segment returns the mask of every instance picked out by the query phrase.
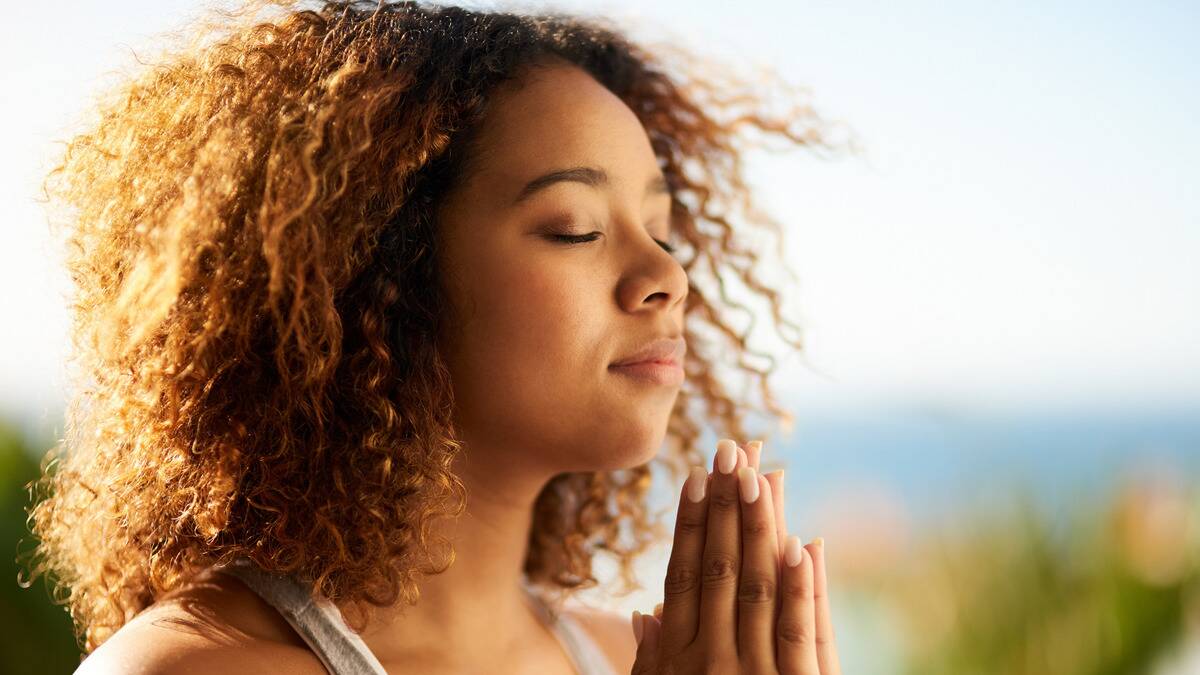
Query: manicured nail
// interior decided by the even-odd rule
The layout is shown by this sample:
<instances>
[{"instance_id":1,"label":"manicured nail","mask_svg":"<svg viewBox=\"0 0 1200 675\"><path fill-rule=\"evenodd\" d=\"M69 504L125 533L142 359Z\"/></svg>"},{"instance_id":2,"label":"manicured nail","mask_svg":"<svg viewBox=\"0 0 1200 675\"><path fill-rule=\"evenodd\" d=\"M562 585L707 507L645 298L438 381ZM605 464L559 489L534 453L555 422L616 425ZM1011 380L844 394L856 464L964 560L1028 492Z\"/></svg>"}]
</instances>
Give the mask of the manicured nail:
<instances>
[{"instance_id":1,"label":"manicured nail","mask_svg":"<svg viewBox=\"0 0 1200 675\"><path fill-rule=\"evenodd\" d=\"M737 463L737 454L739 450L735 441L731 439L722 439L718 442L716 455L718 470L723 474L730 474Z\"/></svg>"},{"instance_id":2,"label":"manicured nail","mask_svg":"<svg viewBox=\"0 0 1200 675\"><path fill-rule=\"evenodd\" d=\"M823 559L819 576L821 584L827 584L827 565L825 564L826 558L824 550L824 541L822 537L818 537L813 540L813 543L817 551L817 556Z\"/></svg>"},{"instance_id":3,"label":"manicured nail","mask_svg":"<svg viewBox=\"0 0 1200 675\"><path fill-rule=\"evenodd\" d=\"M757 500L759 493L758 477L753 467L747 466L742 466L738 471L738 475L740 491L741 496L746 503L753 503Z\"/></svg>"},{"instance_id":4,"label":"manicured nail","mask_svg":"<svg viewBox=\"0 0 1200 675\"><path fill-rule=\"evenodd\" d=\"M643 619L641 614L638 610L634 610L632 614L632 626L634 631L636 643L640 645L643 635Z\"/></svg>"},{"instance_id":5,"label":"manicured nail","mask_svg":"<svg viewBox=\"0 0 1200 675\"><path fill-rule=\"evenodd\" d=\"M757 452L761 453L761 449L764 441L758 440L754 440L756 441L751 441L748 445L753 447Z\"/></svg>"},{"instance_id":6,"label":"manicured nail","mask_svg":"<svg viewBox=\"0 0 1200 675\"><path fill-rule=\"evenodd\" d=\"M803 558L803 547L801 539L795 535L790 535L787 539L785 546L785 558L786 564L790 567L795 567L799 565Z\"/></svg>"},{"instance_id":7,"label":"manicured nail","mask_svg":"<svg viewBox=\"0 0 1200 675\"><path fill-rule=\"evenodd\" d=\"M695 504L703 500L705 496L708 473L703 467L695 466L690 470L690 474L687 480L687 495L689 500Z\"/></svg>"}]
</instances>

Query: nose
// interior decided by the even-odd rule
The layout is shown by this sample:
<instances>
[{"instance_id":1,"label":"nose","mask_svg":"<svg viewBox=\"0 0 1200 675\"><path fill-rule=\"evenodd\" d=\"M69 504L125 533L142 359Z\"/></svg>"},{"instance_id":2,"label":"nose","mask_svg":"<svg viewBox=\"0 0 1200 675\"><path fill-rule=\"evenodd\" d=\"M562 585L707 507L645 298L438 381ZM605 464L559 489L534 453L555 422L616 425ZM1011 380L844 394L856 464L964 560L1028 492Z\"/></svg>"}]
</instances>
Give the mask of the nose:
<instances>
[{"instance_id":1,"label":"nose","mask_svg":"<svg viewBox=\"0 0 1200 675\"><path fill-rule=\"evenodd\" d=\"M657 311L670 313L679 308L682 312L682 302L687 296L689 284L686 271L675 257L660 246L649 233L643 231L629 247L630 258L617 290L619 304L626 312Z\"/></svg>"}]
</instances>

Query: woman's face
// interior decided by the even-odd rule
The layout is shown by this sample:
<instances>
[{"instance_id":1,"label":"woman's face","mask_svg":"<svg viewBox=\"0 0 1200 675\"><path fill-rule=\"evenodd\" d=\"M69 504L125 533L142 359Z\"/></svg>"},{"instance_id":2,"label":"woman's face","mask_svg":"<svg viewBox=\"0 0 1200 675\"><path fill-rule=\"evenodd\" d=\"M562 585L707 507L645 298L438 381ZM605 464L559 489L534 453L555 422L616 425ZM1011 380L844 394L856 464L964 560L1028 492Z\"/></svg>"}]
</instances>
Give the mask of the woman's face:
<instances>
[{"instance_id":1,"label":"woman's face","mask_svg":"<svg viewBox=\"0 0 1200 675\"><path fill-rule=\"evenodd\" d=\"M438 260L451 315L441 344L452 373L456 400L456 423L469 448L481 448L489 465L518 461L521 469L549 472L611 470L646 462L661 446L680 385L637 378L609 366L659 338L682 338L688 279L680 263L654 240L668 242L671 201L646 132L630 108L581 69L565 65L536 69L492 99L480 136L475 171L438 209ZM553 182L521 196L528 182L549 172L583 166L607 173L607 183L592 185L572 180ZM554 235L590 235L595 239L576 244L554 239Z\"/></svg>"}]
</instances>

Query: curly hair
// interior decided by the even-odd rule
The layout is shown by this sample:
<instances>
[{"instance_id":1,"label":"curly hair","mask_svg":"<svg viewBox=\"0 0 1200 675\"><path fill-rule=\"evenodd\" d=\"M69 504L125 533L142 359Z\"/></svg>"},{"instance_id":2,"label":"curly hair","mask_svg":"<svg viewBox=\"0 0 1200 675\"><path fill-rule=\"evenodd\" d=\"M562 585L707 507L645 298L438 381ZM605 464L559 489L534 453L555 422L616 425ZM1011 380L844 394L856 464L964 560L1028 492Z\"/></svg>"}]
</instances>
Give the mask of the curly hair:
<instances>
[{"instance_id":1,"label":"curly hair","mask_svg":"<svg viewBox=\"0 0 1200 675\"><path fill-rule=\"evenodd\" d=\"M296 576L348 609L348 623L361 631L376 606L418 598L418 575L442 572L454 559L449 541L429 531L432 519L462 514L467 494L450 466L462 444L452 424L453 393L447 368L435 345L443 305L435 279L435 206L468 173L490 92L524 68L555 59L579 66L626 103L643 123L672 192L672 223L689 277L686 379L671 415L665 451L647 464L618 471L558 474L537 497L525 571L528 580L561 594L598 584L591 567L599 550L615 559L627 590L640 587L630 570L636 557L665 534L646 504L655 462L677 477L706 457L696 446L703 417L725 436L743 438L748 403L730 395L715 371L722 357L758 380L766 410L790 422L767 383L776 359L747 346L754 313L726 295L730 276L769 301L779 336L800 351L800 327L782 315L779 295L755 274L758 253L735 237L735 215L782 238L778 223L753 209L742 174L743 126L812 149L836 150L828 123L798 101L774 116L746 81L679 48L637 46L604 19L424 6L414 2L323 2L307 9L294 0L256 0L235 10L212 10L154 63L110 86L94 103L100 115L73 133L41 187L52 205L51 227L62 232L71 280L71 383L64 434L45 455L28 519L38 541L29 579L49 573L54 603L68 605L81 649L89 654L141 610L203 568L245 556L267 571ZM751 315L751 326L739 332L722 312L733 306ZM256 14L266 6L283 11L272 18ZM777 81L772 94L793 91Z\"/></svg>"}]
</instances>

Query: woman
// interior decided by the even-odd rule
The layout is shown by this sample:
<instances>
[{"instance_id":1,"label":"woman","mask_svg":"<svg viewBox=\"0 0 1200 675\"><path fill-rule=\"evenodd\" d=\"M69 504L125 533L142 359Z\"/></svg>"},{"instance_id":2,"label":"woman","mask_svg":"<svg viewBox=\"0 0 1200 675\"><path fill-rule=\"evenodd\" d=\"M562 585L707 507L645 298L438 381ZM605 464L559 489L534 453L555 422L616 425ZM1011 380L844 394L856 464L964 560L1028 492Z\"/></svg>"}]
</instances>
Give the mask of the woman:
<instances>
[{"instance_id":1,"label":"woman","mask_svg":"<svg viewBox=\"0 0 1200 675\"><path fill-rule=\"evenodd\" d=\"M838 675L820 541L804 546L782 524L782 473L759 474L760 443L719 442L711 472L695 465L682 489L662 611L629 619L562 603L567 593L596 584L591 565L599 553L615 560L629 589L634 559L662 535L644 505L655 461L679 476L687 465L708 464L696 442L703 417L742 437L742 413L715 376L716 356L732 352L737 367L760 376L766 406L780 417L761 370L742 360L747 345L712 302L730 272L768 299L780 323L778 297L753 276L757 255L734 240L729 216L746 190L739 173L736 128L744 123L804 145L823 143L821 134L789 127L798 119L737 110L732 82L669 75L665 63L596 21L396 4L328 2L312 10L281 1L277 18L230 13L103 101L97 125L73 139L47 184L67 206L80 385L71 402L65 457L42 481L47 493L32 512L40 559L34 572L53 571L67 598L86 657L79 672L420 672L768 672Z\"/></svg>"}]
</instances>

